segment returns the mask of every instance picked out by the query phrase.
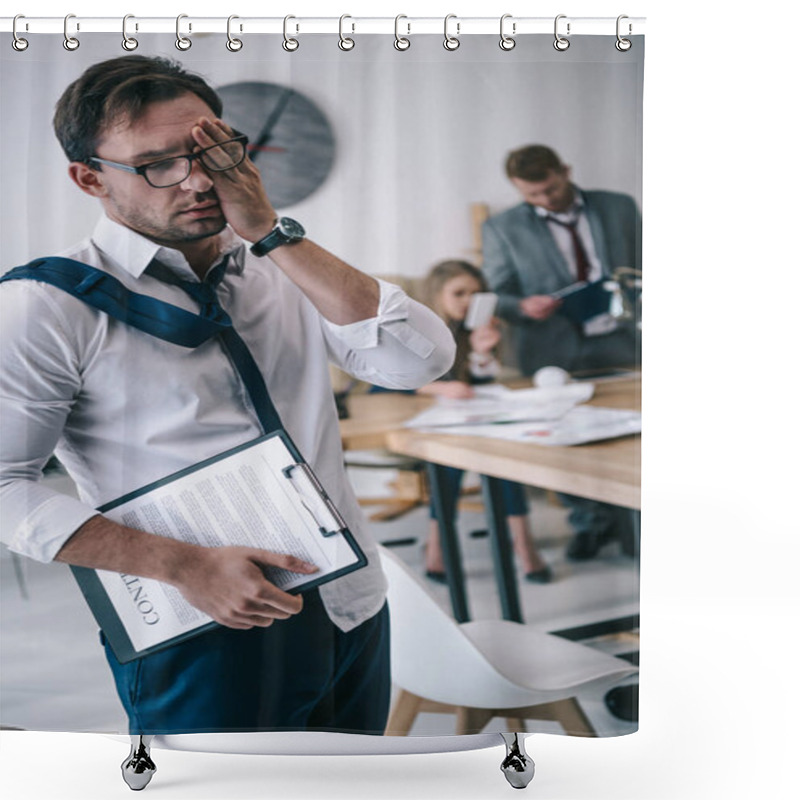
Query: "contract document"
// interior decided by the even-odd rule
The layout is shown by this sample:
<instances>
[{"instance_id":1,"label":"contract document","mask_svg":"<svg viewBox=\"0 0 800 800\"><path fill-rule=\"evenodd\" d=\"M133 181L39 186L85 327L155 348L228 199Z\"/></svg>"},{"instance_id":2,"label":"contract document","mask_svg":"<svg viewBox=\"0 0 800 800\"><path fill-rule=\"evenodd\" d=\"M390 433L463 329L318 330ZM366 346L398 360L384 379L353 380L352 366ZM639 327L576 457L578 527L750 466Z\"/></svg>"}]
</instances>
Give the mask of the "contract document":
<instances>
[{"instance_id":1,"label":"contract document","mask_svg":"<svg viewBox=\"0 0 800 800\"><path fill-rule=\"evenodd\" d=\"M310 576L274 567L264 566L265 577L285 592L295 593L320 585L366 565L366 558L340 515L311 470L281 430L227 452L147 486L98 508L106 517L132 528L209 547L229 545L247 546L296 556L317 566L319 571ZM73 566L73 572L96 619L119 661L123 663L183 640L217 625L212 619L189 604L175 587L147 578Z\"/></svg>"}]
</instances>

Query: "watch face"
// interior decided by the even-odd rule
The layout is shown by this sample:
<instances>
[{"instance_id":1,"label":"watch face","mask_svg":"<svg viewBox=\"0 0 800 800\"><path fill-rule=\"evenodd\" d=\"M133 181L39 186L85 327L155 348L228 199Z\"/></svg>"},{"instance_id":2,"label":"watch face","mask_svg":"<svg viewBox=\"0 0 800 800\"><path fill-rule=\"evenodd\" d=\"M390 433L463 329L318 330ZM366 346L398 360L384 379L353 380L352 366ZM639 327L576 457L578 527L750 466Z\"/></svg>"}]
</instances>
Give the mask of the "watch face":
<instances>
[{"instance_id":1,"label":"watch face","mask_svg":"<svg viewBox=\"0 0 800 800\"><path fill-rule=\"evenodd\" d=\"M278 226L282 234L291 239L298 239L304 237L305 234L305 230L301 224L295 220L287 217L283 217L278 220Z\"/></svg>"}]
</instances>

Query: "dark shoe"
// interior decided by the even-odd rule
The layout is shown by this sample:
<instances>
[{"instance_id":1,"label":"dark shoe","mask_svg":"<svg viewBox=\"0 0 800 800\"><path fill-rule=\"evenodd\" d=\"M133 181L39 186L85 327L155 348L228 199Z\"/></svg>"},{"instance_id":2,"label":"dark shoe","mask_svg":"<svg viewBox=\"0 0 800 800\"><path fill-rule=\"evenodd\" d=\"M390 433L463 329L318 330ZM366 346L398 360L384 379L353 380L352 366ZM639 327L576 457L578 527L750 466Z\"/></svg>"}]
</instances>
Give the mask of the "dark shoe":
<instances>
[{"instance_id":1,"label":"dark shoe","mask_svg":"<svg viewBox=\"0 0 800 800\"><path fill-rule=\"evenodd\" d=\"M612 715L620 719L631 722L638 722L639 686L634 684L613 688L605 696L604 700L606 706Z\"/></svg>"},{"instance_id":2,"label":"dark shoe","mask_svg":"<svg viewBox=\"0 0 800 800\"><path fill-rule=\"evenodd\" d=\"M583 531L575 534L568 546L566 552L567 558L572 561L580 561L589 560L595 558L601 548L609 539L608 534L601 534Z\"/></svg>"},{"instance_id":3,"label":"dark shoe","mask_svg":"<svg viewBox=\"0 0 800 800\"><path fill-rule=\"evenodd\" d=\"M553 573L550 566L546 566L539 570L527 573L526 572L525 579L528 583L542 584L546 584L551 582L553 577Z\"/></svg>"},{"instance_id":4,"label":"dark shoe","mask_svg":"<svg viewBox=\"0 0 800 800\"><path fill-rule=\"evenodd\" d=\"M426 570L425 575L427 578L434 582L442 584L447 584L447 578L444 572L430 570Z\"/></svg>"}]
</instances>

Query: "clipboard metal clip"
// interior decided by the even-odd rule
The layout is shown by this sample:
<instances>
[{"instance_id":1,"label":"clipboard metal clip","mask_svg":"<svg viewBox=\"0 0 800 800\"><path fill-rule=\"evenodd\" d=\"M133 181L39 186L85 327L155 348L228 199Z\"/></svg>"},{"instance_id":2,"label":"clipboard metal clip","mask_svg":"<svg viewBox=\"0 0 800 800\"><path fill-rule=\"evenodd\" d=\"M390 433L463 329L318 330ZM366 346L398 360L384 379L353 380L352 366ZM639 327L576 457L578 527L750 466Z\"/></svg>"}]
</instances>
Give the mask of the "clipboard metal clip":
<instances>
[{"instance_id":1,"label":"clipboard metal clip","mask_svg":"<svg viewBox=\"0 0 800 800\"><path fill-rule=\"evenodd\" d=\"M302 504L313 518L318 527L321 534L326 537L339 534L348 528L346 523L328 496L308 464L299 462L283 468L282 472L296 490Z\"/></svg>"}]
</instances>

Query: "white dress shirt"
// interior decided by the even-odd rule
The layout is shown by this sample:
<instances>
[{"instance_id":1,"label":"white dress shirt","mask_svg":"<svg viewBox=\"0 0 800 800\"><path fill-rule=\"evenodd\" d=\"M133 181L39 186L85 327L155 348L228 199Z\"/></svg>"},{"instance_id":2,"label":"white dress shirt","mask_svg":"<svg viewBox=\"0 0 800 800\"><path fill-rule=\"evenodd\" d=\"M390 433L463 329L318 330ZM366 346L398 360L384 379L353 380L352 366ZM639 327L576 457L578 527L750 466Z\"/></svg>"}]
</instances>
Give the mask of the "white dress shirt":
<instances>
[{"instance_id":1,"label":"white dress shirt","mask_svg":"<svg viewBox=\"0 0 800 800\"><path fill-rule=\"evenodd\" d=\"M33 280L16 280L0 284L0 413L2 541L14 551L43 562L51 561L74 531L96 514L96 507L181 469L256 438L263 433L240 376L216 338L192 350L166 342L113 319L59 289ZM269 259L252 256L242 240L228 229L222 235L224 255L231 253L226 274L218 288L219 299L258 363L286 429L342 514L370 562L367 567L319 587L329 616L343 630L350 630L376 613L384 603L385 585L374 543L365 531L364 518L345 475L338 422L329 375L329 361L361 380L396 389L416 388L438 378L453 363L454 343L448 329L432 311L408 298L398 287L381 282L377 317L341 327L325 320L300 290ZM161 282L144 272L154 258L186 280L198 280L183 256L103 217L91 238L63 255L106 270L135 292L153 296L196 313L196 303L181 288ZM55 492L40 482L43 467L54 451L76 483L80 500Z\"/></svg>"},{"instance_id":2,"label":"white dress shirt","mask_svg":"<svg viewBox=\"0 0 800 800\"><path fill-rule=\"evenodd\" d=\"M571 225L577 221L575 228L585 251L590 266L587 280L591 282L599 280L602 276L602 266L596 250L589 223L585 213L583 213L583 200L577 187L575 193L575 199L572 206L564 212L552 212L539 206L534 206L536 213L546 221L558 248L565 260L572 276L577 280L577 265L571 232L565 225Z\"/></svg>"},{"instance_id":3,"label":"white dress shirt","mask_svg":"<svg viewBox=\"0 0 800 800\"><path fill-rule=\"evenodd\" d=\"M545 219L557 246L573 276L577 280L577 264L571 232L566 226L575 223L575 230L582 244L589 263L588 282L599 281L603 276L602 265L596 249L589 222L583 210L584 203L580 190L575 187L575 198L572 206L564 212L551 212L539 206L535 206L536 213ZM585 322L583 327L585 336L604 335L616 329L617 325L616 321L609 313L603 313Z\"/></svg>"}]
</instances>

